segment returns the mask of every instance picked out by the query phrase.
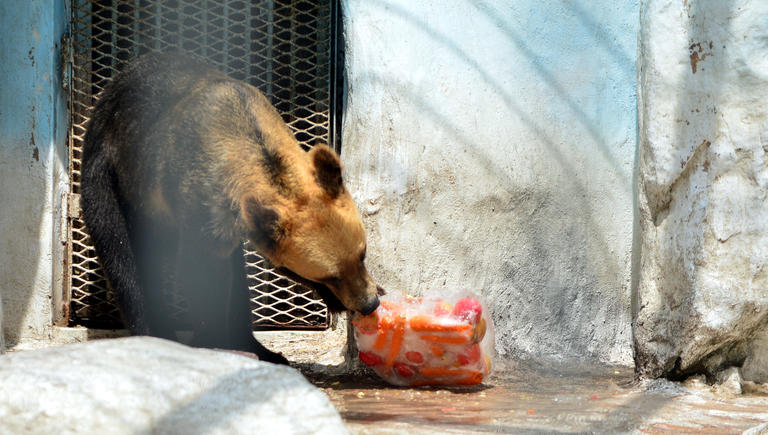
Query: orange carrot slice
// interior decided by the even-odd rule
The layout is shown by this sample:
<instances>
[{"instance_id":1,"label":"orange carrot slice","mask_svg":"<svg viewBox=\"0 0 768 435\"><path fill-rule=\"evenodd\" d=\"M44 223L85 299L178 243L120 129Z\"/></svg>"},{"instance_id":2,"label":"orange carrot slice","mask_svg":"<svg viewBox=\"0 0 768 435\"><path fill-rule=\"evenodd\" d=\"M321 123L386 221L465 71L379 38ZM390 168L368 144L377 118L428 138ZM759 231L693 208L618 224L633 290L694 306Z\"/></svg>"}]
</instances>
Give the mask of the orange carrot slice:
<instances>
[{"instance_id":1,"label":"orange carrot slice","mask_svg":"<svg viewBox=\"0 0 768 435\"><path fill-rule=\"evenodd\" d=\"M466 386L477 385L483 382L482 376L476 376L480 374L478 374L463 378L457 379L435 379L426 381L424 380L420 380L409 383L409 386L414 387L418 387L438 385L461 385Z\"/></svg>"},{"instance_id":2,"label":"orange carrot slice","mask_svg":"<svg viewBox=\"0 0 768 435\"><path fill-rule=\"evenodd\" d=\"M386 365L392 365L400 350L403 340L405 328L405 316L400 314L395 320L394 328L388 356L386 360Z\"/></svg>"},{"instance_id":3,"label":"orange carrot slice","mask_svg":"<svg viewBox=\"0 0 768 435\"><path fill-rule=\"evenodd\" d=\"M433 342L451 344L464 344L469 342L470 338L466 336L462 335L452 335L448 336L440 335L419 335L420 339Z\"/></svg>"},{"instance_id":4,"label":"orange carrot slice","mask_svg":"<svg viewBox=\"0 0 768 435\"><path fill-rule=\"evenodd\" d=\"M429 347L433 355L437 357L441 357L445 354L445 349L442 347L438 345L433 345Z\"/></svg>"},{"instance_id":5,"label":"orange carrot slice","mask_svg":"<svg viewBox=\"0 0 768 435\"><path fill-rule=\"evenodd\" d=\"M472 328L472 325L466 323L448 324L444 324L436 323L436 319L433 317L425 315L413 315L410 320L410 325L411 329L417 332L461 332Z\"/></svg>"},{"instance_id":6,"label":"orange carrot slice","mask_svg":"<svg viewBox=\"0 0 768 435\"><path fill-rule=\"evenodd\" d=\"M442 357L445 352L445 351L441 346L434 344L429 347L432 354L437 357Z\"/></svg>"},{"instance_id":7,"label":"orange carrot slice","mask_svg":"<svg viewBox=\"0 0 768 435\"><path fill-rule=\"evenodd\" d=\"M459 376L470 377L478 375L482 378L482 373L478 372L474 370L443 367L427 366L429 367L425 367L419 368L419 372L424 376L430 377L445 376Z\"/></svg>"},{"instance_id":8,"label":"orange carrot slice","mask_svg":"<svg viewBox=\"0 0 768 435\"><path fill-rule=\"evenodd\" d=\"M376 340L374 344L374 349L378 350L382 350L385 347L387 340L388 331L380 329L379 328L378 334Z\"/></svg>"},{"instance_id":9,"label":"orange carrot slice","mask_svg":"<svg viewBox=\"0 0 768 435\"><path fill-rule=\"evenodd\" d=\"M378 334L376 340L374 344L374 349L381 350L385 347L387 340L388 333L391 328L393 322L391 316L383 316L379 321L379 325L377 333Z\"/></svg>"}]
</instances>

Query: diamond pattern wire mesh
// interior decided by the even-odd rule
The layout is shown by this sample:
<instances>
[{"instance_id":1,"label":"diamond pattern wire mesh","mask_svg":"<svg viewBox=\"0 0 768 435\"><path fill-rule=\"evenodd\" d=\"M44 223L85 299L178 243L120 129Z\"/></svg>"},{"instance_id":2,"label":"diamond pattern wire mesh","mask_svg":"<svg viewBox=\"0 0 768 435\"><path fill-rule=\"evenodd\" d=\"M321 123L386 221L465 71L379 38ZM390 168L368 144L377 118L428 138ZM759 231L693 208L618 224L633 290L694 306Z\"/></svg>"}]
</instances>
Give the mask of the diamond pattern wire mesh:
<instances>
[{"instance_id":1,"label":"diamond pattern wire mesh","mask_svg":"<svg viewBox=\"0 0 768 435\"><path fill-rule=\"evenodd\" d=\"M71 114L70 151L70 174L73 203L70 208L71 294L70 323L89 327L112 328L121 326L120 316L87 231L79 214L80 175L83 139L90 114L100 92L117 71L135 57L148 52L177 50L203 58L234 78L249 82L269 97L306 150L318 141L334 143L330 136L332 39L332 1L287 0L253 1L221 0L72 0L72 12L70 110ZM255 328L296 328L324 329L329 323L327 307L313 291L275 273L267 261L252 251L246 251L246 264ZM170 292L165 297L174 310L173 316L183 320L187 304L180 295Z\"/></svg>"}]
</instances>

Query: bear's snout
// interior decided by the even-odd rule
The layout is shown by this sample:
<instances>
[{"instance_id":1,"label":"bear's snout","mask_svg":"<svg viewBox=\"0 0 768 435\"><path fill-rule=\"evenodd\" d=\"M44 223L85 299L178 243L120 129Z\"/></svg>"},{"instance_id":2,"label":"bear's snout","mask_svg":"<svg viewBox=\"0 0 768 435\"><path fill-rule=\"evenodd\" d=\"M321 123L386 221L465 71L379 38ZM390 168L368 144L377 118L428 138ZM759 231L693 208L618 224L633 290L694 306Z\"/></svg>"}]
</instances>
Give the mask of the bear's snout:
<instances>
[{"instance_id":1,"label":"bear's snout","mask_svg":"<svg viewBox=\"0 0 768 435\"><path fill-rule=\"evenodd\" d=\"M364 316L368 315L372 313L377 309L380 304L379 298L375 296L374 298L370 300L367 304L360 308L359 312Z\"/></svg>"}]
</instances>

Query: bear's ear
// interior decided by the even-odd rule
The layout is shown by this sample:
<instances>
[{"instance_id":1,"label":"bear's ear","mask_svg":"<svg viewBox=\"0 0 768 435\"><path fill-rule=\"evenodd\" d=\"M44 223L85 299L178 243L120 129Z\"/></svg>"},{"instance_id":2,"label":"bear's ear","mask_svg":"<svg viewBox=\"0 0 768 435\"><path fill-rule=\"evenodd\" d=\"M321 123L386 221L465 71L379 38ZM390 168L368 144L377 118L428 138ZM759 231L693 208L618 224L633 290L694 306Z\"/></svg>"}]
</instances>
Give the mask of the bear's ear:
<instances>
[{"instance_id":1,"label":"bear's ear","mask_svg":"<svg viewBox=\"0 0 768 435\"><path fill-rule=\"evenodd\" d=\"M250 194L245 196L241 202L241 211L248 230L248 236L251 242L255 244L257 249L263 251L265 254L273 252L280 240L285 236L285 232L281 225L279 212L275 208L265 205L257 198L254 195Z\"/></svg>"},{"instance_id":2,"label":"bear's ear","mask_svg":"<svg viewBox=\"0 0 768 435\"><path fill-rule=\"evenodd\" d=\"M341 162L337 154L325 144L316 144L310 151L310 157L314 170L314 176L317 183L327 194L332 199L336 198L343 190L343 184L341 172L342 170Z\"/></svg>"}]
</instances>

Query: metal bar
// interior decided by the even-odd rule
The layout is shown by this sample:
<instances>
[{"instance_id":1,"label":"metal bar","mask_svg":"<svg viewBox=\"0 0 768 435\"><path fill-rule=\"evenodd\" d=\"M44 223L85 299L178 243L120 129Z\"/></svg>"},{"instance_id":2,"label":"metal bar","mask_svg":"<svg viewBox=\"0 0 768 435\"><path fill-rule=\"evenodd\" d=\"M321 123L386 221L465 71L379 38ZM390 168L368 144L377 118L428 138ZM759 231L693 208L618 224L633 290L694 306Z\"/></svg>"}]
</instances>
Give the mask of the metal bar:
<instances>
[{"instance_id":1,"label":"metal bar","mask_svg":"<svg viewBox=\"0 0 768 435\"><path fill-rule=\"evenodd\" d=\"M161 36L160 31L162 24L162 20L161 7L159 2L153 4L155 12L153 19L155 25L153 33L155 35L153 47L158 52L161 48Z\"/></svg>"},{"instance_id":2,"label":"metal bar","mask_svg":"<svg viewBox=\"0 0 768 435\"><path fill-rule=\"evenodd\" d=\"M331 12L330 16L331 24L330 23L331 31L330 37L331 41L330 66L330 78L328 86L328 90L330 97L329 126L328 140L330 145L341 155L341 137L340 130L342 118L343 89L343 64L344 60L341 56L342 51L341 42L341 27L343 23L343 19L340 0L331 0Z\"/></svg>"},{"instance_id":3,"label":"metal bar","mask_svg":"<svg viewBox=\"0 0 768 435\"><path fill-rule=\"evenodd\" d=\"M267 72L266 75L266 93L274 102L274 91L273 87L274 77L274 47L275 45L274 40L275 22L274 24L275 16L275 6L273 0L268 0L268 16L267 20L268 24L267 29L267 52L264 61Z\"/></svg>"},{"instance_id":4,"label":"metal bar","mask_svg":"<svg viewBox=\"0 0 768 435\"><path fill-rule=\"evenodd\" d=\"M246 5L246 6L243 12L244 16L244 44L250 46L250 30L253 24L252 21L252 7ZM252 75L253 66L250 62L246 62L245 66L244 75L244 80L249 80ZM246 55L245 57L248 59L251 57Z\"/></svg>"}]
</instances>

